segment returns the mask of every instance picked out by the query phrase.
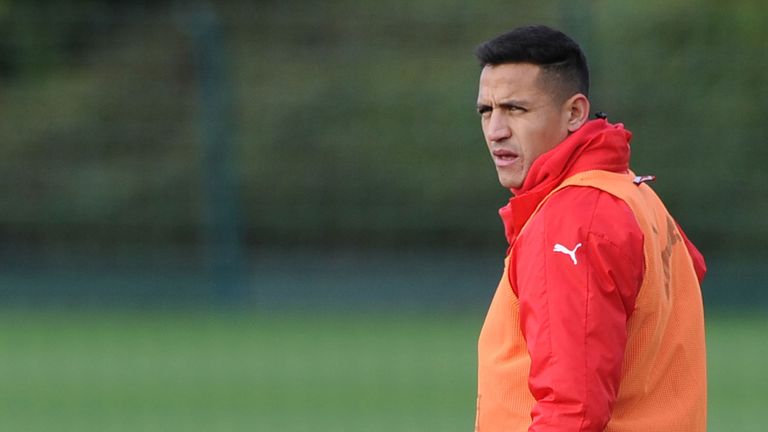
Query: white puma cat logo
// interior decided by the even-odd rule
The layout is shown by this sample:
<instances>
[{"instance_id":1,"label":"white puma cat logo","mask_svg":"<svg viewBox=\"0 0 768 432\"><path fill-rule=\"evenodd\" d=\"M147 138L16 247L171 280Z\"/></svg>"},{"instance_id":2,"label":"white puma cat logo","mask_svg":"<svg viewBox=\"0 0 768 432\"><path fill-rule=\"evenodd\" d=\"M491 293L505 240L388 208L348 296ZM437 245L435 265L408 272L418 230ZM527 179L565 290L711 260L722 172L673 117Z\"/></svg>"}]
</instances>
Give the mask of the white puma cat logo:
<instances>
[{"instance_id":1,"label":"white puma cat logo","mask_svg":"<svg viewBox=\"0 0 768 432\"><path fill-rule=\"evenodd\" d=\"M576 252L578 248L582 246L582 245L583 244L579 243L575 246L573 250L570 250L564 246L558 243L554 245L553 252L560 252L570 256L575 266L576 265L578 264L576 256Z\"/></svg>"}]
</instances>

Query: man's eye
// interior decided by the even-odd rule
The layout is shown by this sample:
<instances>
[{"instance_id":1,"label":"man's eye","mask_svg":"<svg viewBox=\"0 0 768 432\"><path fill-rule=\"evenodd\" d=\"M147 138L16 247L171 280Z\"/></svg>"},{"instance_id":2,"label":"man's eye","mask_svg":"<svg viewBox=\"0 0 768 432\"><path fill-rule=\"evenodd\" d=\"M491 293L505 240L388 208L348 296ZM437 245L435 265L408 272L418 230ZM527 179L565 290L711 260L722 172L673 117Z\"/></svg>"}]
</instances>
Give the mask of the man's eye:
<instances>
[{"instance_id":1,"label":"man's eye","mask_svg":"<svg viewBox=\"0 0 768 432\"><path fill-rule=\"evenodd\" d=\"M491 110L489 107L482 107L477 110L479 115L484 117L490 114Z\"/></svg>"}]
</instances>

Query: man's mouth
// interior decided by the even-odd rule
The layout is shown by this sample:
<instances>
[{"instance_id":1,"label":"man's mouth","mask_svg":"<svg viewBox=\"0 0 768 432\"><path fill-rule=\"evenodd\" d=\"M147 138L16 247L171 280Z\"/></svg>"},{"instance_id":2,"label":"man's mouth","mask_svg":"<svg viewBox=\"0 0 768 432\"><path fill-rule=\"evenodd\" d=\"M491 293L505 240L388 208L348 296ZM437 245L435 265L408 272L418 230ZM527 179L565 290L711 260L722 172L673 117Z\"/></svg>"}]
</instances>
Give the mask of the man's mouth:
<instances>
[{"instance_id":1,"label":"man's mouth","mask_svg":"<svg viewBox=\"0 0 768 432\"><path fill-rule=\"evenodd\" d=\"M514 163L518 158L518 154L506 149L496 149L492 151L492 153L494 162L497 166L502 167L510 165Z\"/></svg>"}]
</instances>

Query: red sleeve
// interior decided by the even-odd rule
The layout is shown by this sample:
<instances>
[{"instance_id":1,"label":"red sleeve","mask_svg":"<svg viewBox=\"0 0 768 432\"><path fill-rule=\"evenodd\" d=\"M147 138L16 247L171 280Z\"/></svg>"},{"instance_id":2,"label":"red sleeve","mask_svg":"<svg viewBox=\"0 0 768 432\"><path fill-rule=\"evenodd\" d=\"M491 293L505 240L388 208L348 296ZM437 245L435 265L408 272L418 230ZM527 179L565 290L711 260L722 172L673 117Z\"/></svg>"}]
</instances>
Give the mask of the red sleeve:
<instances>
[{"instance_id":1,"label":"red sleeve","mask_svg":"<svg viewBox=\"0 0 768 432\"><path fill-rule=\"evenodd\" d=\"M681 235L683 239L692 261L693 266L699 282L701 284L705 277L707 270L705 260L703 256L695 246L688 238L681 228L679 224L676 224L677 228Z\"/></svg>"},{"instance_id":2,"label":"red sleeve","mask_svg":"<svg viewBox=\"0 0 768 432\"><path fill-rule=\"evenodd\" d=\"M520 302L521 328L526 339L531 360L529 387L536 402L531 414L533 421L530 431L603 431L610 418L612 405L617 394L627 337L626 323L633 309L644 272L643 235L635 218L626 204L608 193L589 187L571 187L561 191L549 199L518 240L521 244L516 249L516 285Z\"/></svg>"}]
</instances>

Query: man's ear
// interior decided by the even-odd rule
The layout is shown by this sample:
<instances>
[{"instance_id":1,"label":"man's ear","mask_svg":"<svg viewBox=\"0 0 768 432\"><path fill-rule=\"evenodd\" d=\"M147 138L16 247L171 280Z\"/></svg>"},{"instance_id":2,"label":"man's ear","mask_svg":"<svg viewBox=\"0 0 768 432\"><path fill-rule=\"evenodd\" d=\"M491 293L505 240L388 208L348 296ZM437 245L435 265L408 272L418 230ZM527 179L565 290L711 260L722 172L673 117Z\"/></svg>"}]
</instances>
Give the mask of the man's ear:
<instances>
[{"instance_id":1,"label":"man's ear","mask_svg":"<svg viewBox=\"0 0 768 432\"><path fill-rule=\"evenodd\" d=\"M572 133L579 129L588 119L590 110L590 103L586 96L580 93L577 93L568 99L564 105L567 115L567 123L568 131Z\"/></svg>"}]
</instances>

